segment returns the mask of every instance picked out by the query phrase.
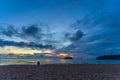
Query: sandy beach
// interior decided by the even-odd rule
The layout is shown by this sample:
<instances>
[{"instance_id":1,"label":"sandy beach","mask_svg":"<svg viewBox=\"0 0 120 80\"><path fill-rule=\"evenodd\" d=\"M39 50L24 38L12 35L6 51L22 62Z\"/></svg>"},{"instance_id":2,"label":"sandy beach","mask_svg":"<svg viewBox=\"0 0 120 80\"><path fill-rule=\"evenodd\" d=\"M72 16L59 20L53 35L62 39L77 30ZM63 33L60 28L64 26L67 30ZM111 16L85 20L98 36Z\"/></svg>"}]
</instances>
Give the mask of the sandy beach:
<instances>
[{"instance_id":1,"label":"sandy beach","mask_svg":"<svg viewBox=\"0 0 120 80\"><path fill-rule=\"evenodd\" d=\"M120 80L120 65L111 65L103 64L105 65L99 64L100 65L96 64L73 64L75 65L69 64L59 64L57 65L41 65L39 66L35 65L31 65L15 66L0 66L0 80Z\"/></svg>"}]
</instances>

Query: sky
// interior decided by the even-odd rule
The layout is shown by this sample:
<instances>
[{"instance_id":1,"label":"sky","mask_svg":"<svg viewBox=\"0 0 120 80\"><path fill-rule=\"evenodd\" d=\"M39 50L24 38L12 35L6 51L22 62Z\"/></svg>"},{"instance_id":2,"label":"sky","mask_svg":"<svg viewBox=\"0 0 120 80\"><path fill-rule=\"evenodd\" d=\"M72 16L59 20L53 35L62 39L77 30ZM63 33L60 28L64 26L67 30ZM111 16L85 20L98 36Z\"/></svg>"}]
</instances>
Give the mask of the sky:
<instances>
[{"instance_id":1,"label":"sky","mask_svg":"<svg viewBox=\"0 0 120 80\"><path fill-rule=\"evenodd\" d=\"M92 55L116 54L120 54L120 35L119 37L120 31L120 1L118 0L0 0L0 53L15 53L18 49L22 50L21 53L29 53L28 49L33 50L34 50L39 53L39 50L46 49L54 50L62 52L82 53ZM77 54L80 55L82 54Z\"/></svg>"}]
</instances>

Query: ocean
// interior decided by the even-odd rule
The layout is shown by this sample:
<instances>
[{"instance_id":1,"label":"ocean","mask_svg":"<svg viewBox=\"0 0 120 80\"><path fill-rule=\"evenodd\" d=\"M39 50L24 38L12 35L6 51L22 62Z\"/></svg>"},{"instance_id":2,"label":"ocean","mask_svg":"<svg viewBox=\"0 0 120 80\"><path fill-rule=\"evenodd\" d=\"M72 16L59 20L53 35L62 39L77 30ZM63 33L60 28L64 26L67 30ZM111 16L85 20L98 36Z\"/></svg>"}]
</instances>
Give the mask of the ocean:
<instances>
[{"instance_id":1,"label":"ocean","mask_svg":"<svg viewBox=\"0 0 120 80\"><path fill-rule=\"evenodd\" d=\"M48 64L120 64L120 60L103 60L89 59L77 59L79 58L69 59L55 58L41 58L39 59L0 59L0 65L37 65L37 61L41 61L40 62L41 65Z\"/></svg>"}]
</instances>

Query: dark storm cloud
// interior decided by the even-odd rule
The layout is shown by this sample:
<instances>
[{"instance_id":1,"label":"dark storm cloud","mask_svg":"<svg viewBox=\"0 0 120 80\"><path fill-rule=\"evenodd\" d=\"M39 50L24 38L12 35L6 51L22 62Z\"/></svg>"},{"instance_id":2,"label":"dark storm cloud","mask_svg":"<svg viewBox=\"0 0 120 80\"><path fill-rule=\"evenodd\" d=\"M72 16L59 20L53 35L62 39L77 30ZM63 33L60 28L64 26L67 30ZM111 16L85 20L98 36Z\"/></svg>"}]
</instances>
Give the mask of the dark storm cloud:
<instances>
[{"instance_id":1,"label":"dark storm cloud","mask_svg":"<svg viewBox=\"0 0 120 80\"><path fill-rule=\"evenodd\" d=\"M81 30L77 30L72 36L70 33L65 33L65 37L71 41L72 42L76 42L80 40L84 35L84 34Z\"/></svg>"},{"instance_id":2,"label":"dark storm cloud","mask_svg":"<svg viewBox=\"0 0 120 80\"><path fill-rule=\"evenodd\" d=\"M42 35L40 33L42 32L41 28L40 28L36 25L32 25L28 26L26 28L26 26L22 28L22 33L20 34L27 36L32 37L36 39L41 39Z\"/></svg>"},{"instance_id":3,"label":"dark storm cloud","mask_svg":"<svg viewBox=\"0 0 120 80\"><path fill-rule=\"evenodd\" d=\"M83 32L81 30L77 30L79 31L76 31L74 35L71 37L68 38L73 42L75 42L79 40L83 37Z\"/></svg>"},{"instance_id":4,"label":"dark storm cloud","mask_svg":"<svg viewBox=\"0 0 120 80\"><path fill-rule=\"evenodd\" d=\"M9 41L5 41L1 39L0 40L0 47L9 46L10 46L23 47L21 48L26 47L33 48L46 49L52 49L53 48L52 45L47 45L37 44L33 42L27 43L23 42L19 42Z\"/></svg>"},{"instance_id":5,"label":"dark storm cloud","mask_svg":"<svg viewBox=\"0 0 120 80\"><path fill-rule=\"evenodd\" d=\"M14 26L10 25L6 25L8 26L7 29L6 29L1 30L0 34L1 33L9 37L11 37L15 35L19 34L17 30L16 30ZM1 25L1 27L2 27L2 26Z\"/></svg>"},{"instance_id":6,"label":"dark storm cloud","mask_svg":"<svg viewBox=\"0 0 120 80\"><path fill-rule=\"evenodd\" d=\"M70 33L65 33L65 37L68 38L70 37Z\"/></svg>"},{"instance_id":7,"label":"dark storm cloud","mask_svg":"<svg viewBox=\"0 0 120 80\"><path fill-rule=\"evenodd\" d=\"M24 34L28 35L29 36L34 36L37 35L40 31L41 33L41 31L40 27L39 29L37 25L31 25L27 27L23 27L22 29Z\"/></svg>"}]
</instances>

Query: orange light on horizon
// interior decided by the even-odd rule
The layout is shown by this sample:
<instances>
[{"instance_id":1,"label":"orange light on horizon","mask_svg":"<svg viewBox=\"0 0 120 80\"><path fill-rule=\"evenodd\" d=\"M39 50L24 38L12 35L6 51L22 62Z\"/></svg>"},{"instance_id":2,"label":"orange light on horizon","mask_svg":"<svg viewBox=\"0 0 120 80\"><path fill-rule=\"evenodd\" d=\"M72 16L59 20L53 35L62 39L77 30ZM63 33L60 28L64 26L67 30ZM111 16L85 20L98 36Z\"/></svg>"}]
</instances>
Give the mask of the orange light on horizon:
<instances>
[{"instance_id":1,"label":"orange light on horizon","mask_svg":"<svg viewBox=\"0 0 120 80\"><path fill-rule=\"evenodd\" d=\"M0 47L0 53L9 54L9 53L16 54L32 54L37 53L41 53L44 51L42 49L36 49L26 48L28 47L24 48L11 46L6 46L4 47ZM44 50L45 53L51 53L53 51L51 50L45 49L47 50Z\"/></svg>"},{"instance_id":2,"label":"orange light on horizon","mask_svg":"<svg viewBox=\"0 0 120 80\"><path fill-rule=\"evenodd\" d=\"M66 53L62 53L58 54L58 56L63 57L70 56Z\"/></svg>"}]
</instances>

